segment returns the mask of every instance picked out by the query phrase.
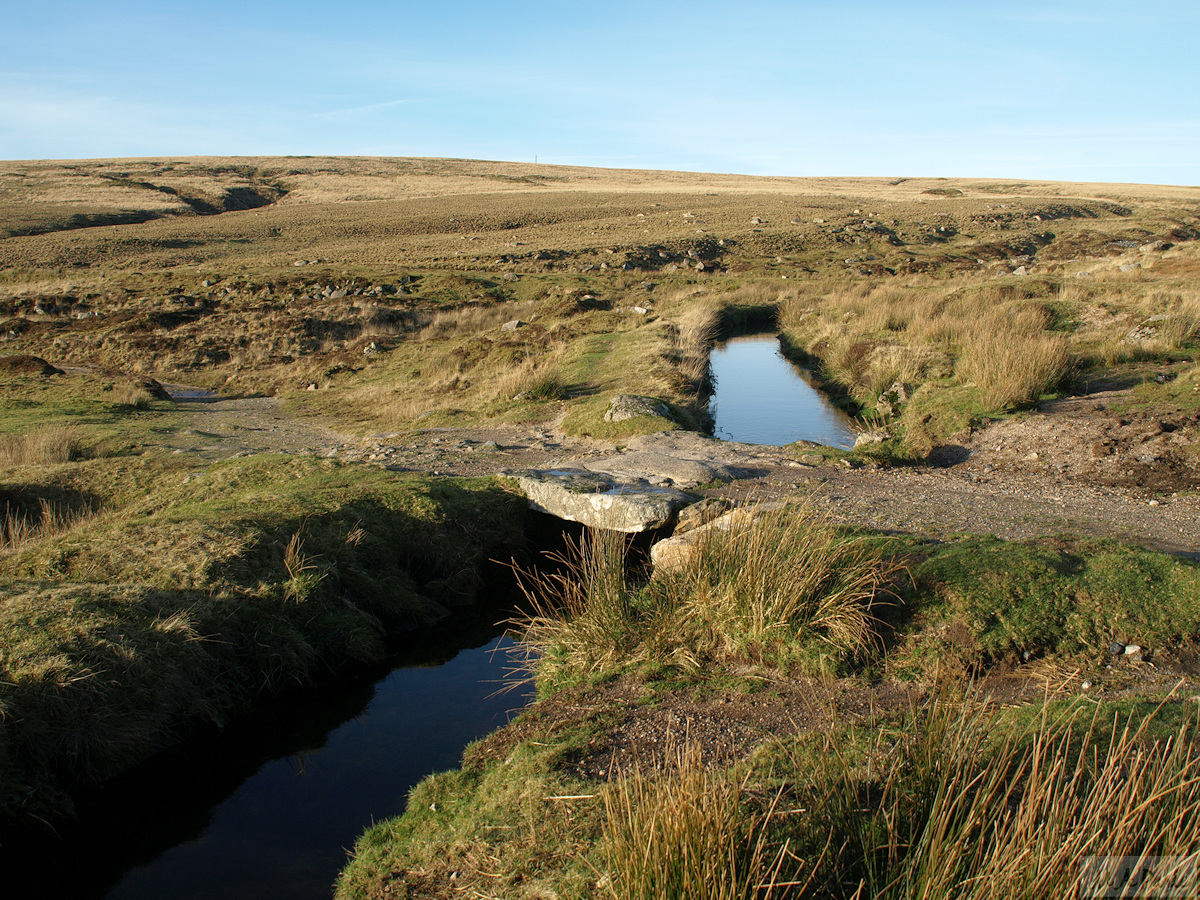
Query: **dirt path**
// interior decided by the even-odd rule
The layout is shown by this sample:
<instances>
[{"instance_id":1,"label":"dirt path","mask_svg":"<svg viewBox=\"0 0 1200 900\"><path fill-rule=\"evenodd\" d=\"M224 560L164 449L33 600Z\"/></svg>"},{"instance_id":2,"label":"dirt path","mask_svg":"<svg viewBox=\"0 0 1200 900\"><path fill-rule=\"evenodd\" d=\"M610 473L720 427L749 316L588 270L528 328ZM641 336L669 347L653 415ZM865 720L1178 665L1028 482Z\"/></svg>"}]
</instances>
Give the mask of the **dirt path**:
<instances>
[{"instance_id":1,"label":"dirt path","mask_svg":"<svg viewBox=\"0 0 1200 900\"><path fill-rule=\"evenodd\" d=\"M961 532L994 534L1005 539L1024 539L1066 533L1108 536L1165 551L1200 558L1200 503L1193 470L1183 471L1175 445L1187 447L1194 421L1172 422L1110 414L1106 405L1112 395L1066 400L1022 421L1003 421L975 434L947 452L948 464L941 467L849 468L839 465L807 466L768 446L755 461L756 476L704 491L708 495L742 500L768 500L808 493L838 520L887 531L912 532L942 538ZM190 426L165 437L167 445L207 461L260 452L312 454L384 466L391 470L462 476L490 475L505 469L535 468L613 452L611 443L564 436L551 426L500 426L484 429L431 429L377 434L362 438L341 434L317 421L289 416L274 398L222 399L195 389L167 386L182 408L190 412Z\"/></svg>"}]
</instances>

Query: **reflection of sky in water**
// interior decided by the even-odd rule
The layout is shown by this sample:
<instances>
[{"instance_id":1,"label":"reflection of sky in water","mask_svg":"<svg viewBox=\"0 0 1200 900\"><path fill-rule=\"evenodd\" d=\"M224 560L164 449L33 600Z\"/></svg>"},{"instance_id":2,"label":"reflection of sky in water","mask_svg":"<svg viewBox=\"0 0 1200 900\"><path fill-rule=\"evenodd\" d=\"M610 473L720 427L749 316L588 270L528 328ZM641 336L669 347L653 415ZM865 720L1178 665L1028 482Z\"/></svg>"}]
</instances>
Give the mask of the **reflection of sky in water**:
<instances>
[{"instance_id":1,"label":"reflection of sky in water","mask_svg":"<svg viewBox=\"0 0 1200 900\"><path fill-rule=\"evenodd\" d=\"M107 896L108 900L140 900L144 898L294 900L326 898L355 838L374 822L403 812L409 789L428 773L458 766L464 745L506 723L509 711L523 706L527 698L520 691L498 693L508 668L507 639L502 637L483 647L462 652L441 666L398 668L376 685L369 709L329 733L320 749L267 762L212 814L211 822L200 838L170 849L150 865L129 873Z\"/></svg>"},{"instance_id":2,"label":"reflection of sky in water","mask_svg":"<svg viewBox=\"0 0 1200 900\"><path fill-rule=\"evenodd\" d=\"M717 390L708 406L715 419L715 436L728 440L770 445L784 445L801 439L845 449L854 446L855 434L851 419L804 379L797 368L782 357L776 336L760 334L733 339L716 347L710 357Z\"/></svg>"}]
</instances>

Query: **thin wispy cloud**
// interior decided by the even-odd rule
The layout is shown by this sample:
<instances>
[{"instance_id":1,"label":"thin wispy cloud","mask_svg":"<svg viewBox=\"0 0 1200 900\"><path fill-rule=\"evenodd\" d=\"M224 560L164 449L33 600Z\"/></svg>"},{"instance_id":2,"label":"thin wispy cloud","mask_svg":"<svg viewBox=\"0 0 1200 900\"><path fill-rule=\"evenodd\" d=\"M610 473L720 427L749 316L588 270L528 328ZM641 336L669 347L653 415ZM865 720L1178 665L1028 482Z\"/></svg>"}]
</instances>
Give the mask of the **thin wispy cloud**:
<instances>
[{"instance_id":1,"label":"thin wispy cloud","mask_svg":"<svg viewBox=\"0 0 1200 900\"><path fill-rule=\"evenodd\" d=\"M312 114L314 118L323 119L351 119L367 117L394 108L427 102L426 100L417 98L405 98L340 109L321 111Z\"/></svg>"}]
</instances>

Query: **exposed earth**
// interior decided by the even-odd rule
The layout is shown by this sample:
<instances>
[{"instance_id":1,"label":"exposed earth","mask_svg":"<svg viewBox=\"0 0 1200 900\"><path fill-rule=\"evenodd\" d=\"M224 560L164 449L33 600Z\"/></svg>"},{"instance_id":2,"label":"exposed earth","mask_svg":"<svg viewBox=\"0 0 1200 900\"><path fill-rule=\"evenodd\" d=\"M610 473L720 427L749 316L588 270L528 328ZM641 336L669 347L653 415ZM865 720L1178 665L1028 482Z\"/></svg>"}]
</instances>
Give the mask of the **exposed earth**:
<instances>
[{"instance_id":1,"label":"exposed earth","mask_svg":"<svg viewBox=\"0 0 1200 900\"><path fill-rule=\"evenodd\" d=\"M837 520L883 530L913 532L936 538L967 532L1018 540L1069 533L1112 537L1166 552L1200 558L1200 475L1197 458L1180 449L1195 441L1200 414L1175 414L1163 417L1115 412L1124 393L1108 391L1049 403L1025 418L998 421L941 450L942 466L851 466L800 450L729 443L727 462L746 471L748 477L701 487L700 493L745 503L808 495ZM396 471L414 471L453 476L491 475L506 470L586 465L619 449L610 442L564 435L554 424L481 428L435 428L372 435L362 439L337 433L314 419L292 416L273 398L223 399L171 385L172 395L193 414L190 426L164 438L167 446L207 461L258 452L307 453L375 464Z\"/></svg>"}]
</instances>

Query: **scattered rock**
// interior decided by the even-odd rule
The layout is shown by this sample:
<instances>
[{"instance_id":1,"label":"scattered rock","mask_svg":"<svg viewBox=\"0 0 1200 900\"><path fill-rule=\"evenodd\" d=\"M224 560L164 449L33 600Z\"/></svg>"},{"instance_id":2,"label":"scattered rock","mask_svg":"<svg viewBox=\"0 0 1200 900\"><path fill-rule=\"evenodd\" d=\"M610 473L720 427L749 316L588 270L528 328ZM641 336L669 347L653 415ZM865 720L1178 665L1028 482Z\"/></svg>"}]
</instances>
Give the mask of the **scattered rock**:
<instances>
[{"instance_id":1,"label":"scattered rock","mask_svg":"<svg viewBox=\"0 0 1200 900\"><path fill-rule=\"evenodd\" d=\"M380 353L382 349L378 343L374 341L372 341L365 346L363 351L365 355L374 355Z\"/></svg>"},{"instance_id":2,"label":"scattered rock","mask_svg":"<svg viewBox=\"0 0 1200 900\"><path fill-rule=\"evenodd\" d=\"M666 402L656 398L622 394L614 398L604 416L605 422L618 422L639 417L659 417L673 423L676 422L669 406Z\"/></svg>"},{"instance_id":3,"label":"scattered rock","mask_svg":"<svg viewBox=\"0 0 1200 900\"><path fill-rule=\"evenodd\" d=\"M648 531L668 525L675 517L678 511L696 500L694 496L673 488L655 487L643 481L620 481L604 473L577 469L559 469L501 473L516 479L528 499L530 507L568 521L580 522L586 526L629 533Z\"/></svg>"},{"instance_id":4,"label":"scattered rock","mask_svg":"<svg viewBox=\"0 0 1200 900\"><path fill-rule=\"evenodd\" d=\"M676 534L651 546L651 560L656 572L674 569L685 565L697 548L705 541L712 538L714 534L749 528L755 519L765 512L783 508L787 504L777 502L736 509L720 516L692 530Z\"/></svg>"},{"instance_id":5,"label":"scattered rock","mask_svg":"<svg viewBox=\"0 0 1200 900\"><path fill-rule=\"evenodd\" d=\"M679 514L675 529L674 535L679 535L699 528L714 520L730 510L733 504L730 500L723 498L707 498L687 507Z\"/></svg>"},{"instance_id":6,"label":"scattered rock","mask_svg":"<svg viewBox=\"0 0 1200 900\"><path fill-rule=\"evenodd\" d=\"M886 440L889 435L885 429L872 429L867 431L861 432L857 435L854 446L855 449L865 446L876 444L880 444Z\"/></svg>"}]
</instances>

